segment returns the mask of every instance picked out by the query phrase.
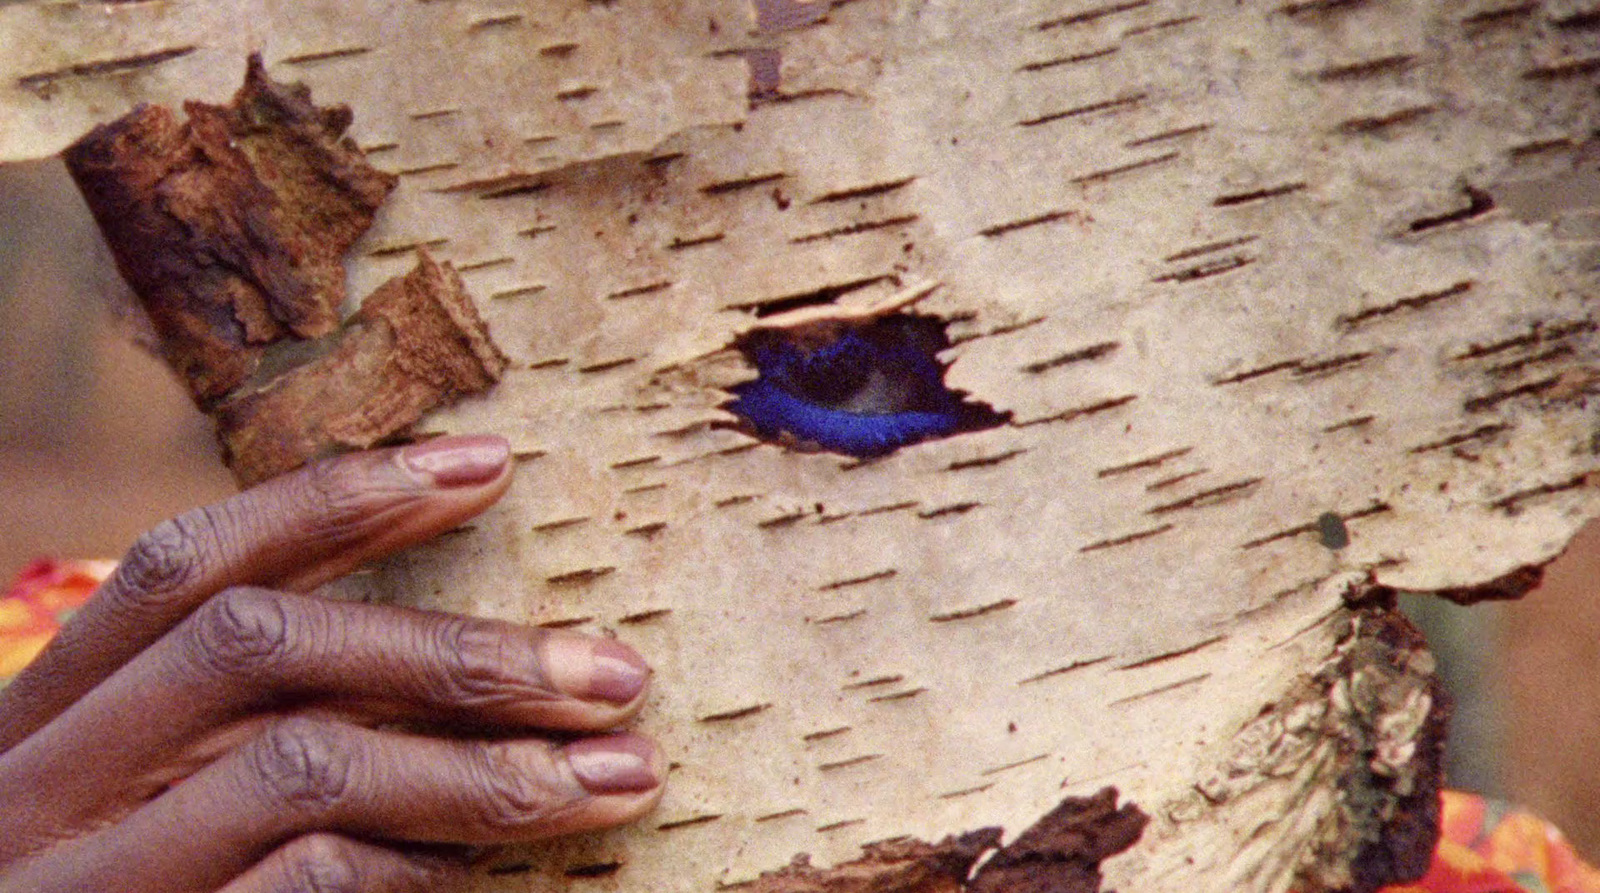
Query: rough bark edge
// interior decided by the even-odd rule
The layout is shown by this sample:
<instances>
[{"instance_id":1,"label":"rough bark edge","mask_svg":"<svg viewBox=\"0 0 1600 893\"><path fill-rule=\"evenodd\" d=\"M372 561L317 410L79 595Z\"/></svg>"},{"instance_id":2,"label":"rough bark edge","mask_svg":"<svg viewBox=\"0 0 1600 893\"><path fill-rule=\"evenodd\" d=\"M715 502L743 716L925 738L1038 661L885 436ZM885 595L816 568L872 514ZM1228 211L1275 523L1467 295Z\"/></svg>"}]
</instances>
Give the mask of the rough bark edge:
<instances>
[{"instance_id":1,"label":"rough bark edge","mask_svg":"<svg viewBox=\"0 0 1600 893\"><path fill-rule=\"evenodd\" d=\"M729 888L745 893L1058 893L1096 893L1101 885L1100 862L1130 848L1140 837L1149 818L1131 802L1117 808L1117 789L1108 787L1089 797L1068 797L1008 846L999 847L1002 829L986 828L948 837L934 844L908 838L867 845L861 858L825 870L812 867L804 854L785 868ZM990 851L994 854L973 874L973 866Z\"/></svg>"},{"instance_id":2,"label":"rough bark edge","mask_svg":"<svg viewBox=\"0 0 1600 893\"><path fill-rule=\"evenodd\" d=\"M1343 625L1336 648L1317 670L1302 677L1233 734L1230 753L1187 795L1164 809L1175 825L1204 820L1213 813L1264 789L1282 800L1283 810L1315 809L1316 825L1307 835L1269 845L1269 852L1247 845L1239 853L1251 853L1249 864L1239 864L1234 878L1241 887L1279 888L1289 878L1296 893L1371 893L1385 886L1413 881L1425 874L1438 839L1439 793L1444 783L1444 751L1450 704L1422 635L1392 606L1370 603L1331 621Z\"/></svg>"},{"instance_id":3,"label":"rough bark edge","mask_svg":"<svg viewBox=\"0 0 1600 893\"><path fill-rule=\"evenodd\" d=\"M1433 661L1423 635L1398 611L1370 614L1370 636L1390 662L1370 664L1391 673L1388 684L1415 684L1420 670L1429 705L1419 731L1408 740L1387 733L1381 714L1375 714L1372 730L1377 733L1369 762L1351 766L1346 782L1386 791L1390 799L1372 835L1362 844L1351 866L1351 890L1360 893L1421 878L1427 871L1440 834L1440 794L1444 781L1445 746L1452 705L1440 679L1431 671Z\"/></svg>"},{"instance_id":4,"label":"rough bark edge","mask_svg":"<svg viewBox=\"0 0 1600 893\"><path fill-rule=\"evenodd\" d=\"M971 893L1091 893L1101 888L1100 862L1133 846L1141 836L1149 817L1131 803L1116 807L1117 791L1109 786L1089 798L1068 798L1022 834L1010 845L1003 848L979 869L966 889Z\"/></svg>"},{"instance_id":5,"label":"rough bark edge","mask_svg":"<svg viewBox=\"0 0 1600 893\"><path fill-rule=\"evenodd\" d=\"M1537 587L1542 582L1545 570L1543 566L1529 565L1520 567L1484 583L1473 586L1450 588L1421 593L1440 597L1461 605L1468 606L1485 601L1499 601L1518 600Z\"/></svg>"},{"instance_id":6,"label":"rough bark edge","mask_svg":"<svg viewBox=\"0 0 1600 893\"><path fill-rule=\"evenodd\" d=\"M402 435L430 409L482 391L496 383L509 361L493 343L458 275L448 263L440 265L422 251L417 265L408 275L389 280L366 298L360 311L348 321L331 353L276 377L262 388L230 399L213 412L228 465L245 485L291 470L313 459L347 449L363 449Z\"/></svg>"},{"instance_id":7,"label":"rough bark edge","mask_svg":"<svg viewBox=\"0 0 1600 893\"><path fill-rule=\"evenodd\" d=\"M187 102L185 123L164 107L144 106L90 132L62 153L124 276L143 303L160 336L163 352L202 408L208 408L247 381L259 365L266 346L289 337L316 338L335 330L345 294L343 254L367 229L397 178L372 168L345 132L352 119L348 107L317 108L305 87L272 82L258 54L249 60L245 82L228 107Z\"/></svg>"},{"instance_id":8,"label":"rough bark edge","mask_svg":"<svg viewBox=\"0 0 1600 893\"><path fill-rule=\"evenodd\" d=\"M66 150L64 157L127 280L155 325L167 361L215 421L228 465L245 486L342 449L364 448L401 436L429 410L493 386L507 365L454 269L420 252L417 268L378 287L341 330L338 313L346 294L343 254L365 233L398 179L373 168L345 133L353 118L348 107L318 108L305 87L270 80L259 55L251 56L243 85L228 107L186 102L187 122L162 107L144 106L91 132ZM257 381L268 347L280 342L321 338L338 331L320 357L263 382Z\"/></svg>"}]
</instances>

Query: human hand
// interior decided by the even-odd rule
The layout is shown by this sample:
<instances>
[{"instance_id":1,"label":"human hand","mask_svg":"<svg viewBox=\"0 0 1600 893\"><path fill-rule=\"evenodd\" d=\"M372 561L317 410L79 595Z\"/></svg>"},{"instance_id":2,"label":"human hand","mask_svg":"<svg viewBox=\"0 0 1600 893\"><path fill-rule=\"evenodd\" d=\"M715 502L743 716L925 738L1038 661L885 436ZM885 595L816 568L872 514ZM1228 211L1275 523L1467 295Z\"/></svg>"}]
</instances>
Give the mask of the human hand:
<instances>
[{"instance_id":1,"label":"human hand","mask_svg":"<svg viewBox=\"0 0 1600 893\"><path fill-rule=\"evenodd\" d=\"M602 734L638 712L649 673L638 654L613 640L395 607L338 602L303 594L363 564L446 531L494 503L510 485L509 449L498 437L462 437L326 460L160 526L138 540L114 573L33 664L0 695L0 891L195 891L232 893L437 890L462 868L410 844L521 841L621 824L648 812L660 795L663 770L652 743L633 734ZM420 735L389 727L410 720L468 730L451 735Z\"/></svg>"}]
</instances>

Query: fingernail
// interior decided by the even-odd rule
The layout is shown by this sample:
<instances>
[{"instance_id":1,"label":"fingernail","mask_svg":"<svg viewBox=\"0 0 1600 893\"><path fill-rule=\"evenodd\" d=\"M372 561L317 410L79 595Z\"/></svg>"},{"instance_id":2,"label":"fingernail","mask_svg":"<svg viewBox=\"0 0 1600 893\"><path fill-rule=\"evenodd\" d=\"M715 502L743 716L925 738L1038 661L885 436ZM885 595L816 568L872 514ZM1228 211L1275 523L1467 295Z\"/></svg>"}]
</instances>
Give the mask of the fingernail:
<instances>
[{"instance_id":1,"label":"fingernail","mask_svg":"<svg viewBox=\"0 0 1600 893\"><path fill-rule=\"evenodd\" d=\"M651 790L660 783L655 767L655 747L646 739L633 735L617 735L583 740L565 746L564 752L575 775L585 789L594 794L640 793Z\"/></svg>"},{"instance_id":2,"label":"fingernail","mask_svg":"<svg viewBox=\"0 0 1600 893\"><path fill-rule=\"evenodd\" d=\"M591 698L599 698L618 704L626 704L635 699L644 689L651 675L649 668L640 655L630 647L612 639L601 639L593 650L593 671L588 684L588 693Z\"/></svg>"},{"instance_id":3,"label":"fingernail","mask_svg":"<svg viewBox=\"0 0 1600 893\"><path fill-rule=\"evenodd\" d=\"M411 472L428 478L436 486L445 488L478 485L492 481L501 474L510 457L509 446L503 438L489 435L440 437L404 447L399 451L399 458Z\"/></svg>"},{"instance_id":4,"label":"fingernail","mask_svg":"<svg viewBox=\"0 0 1600 893\"><path fill-rule=\"evenodd\" d=\"M619 705L630 703L642 693L648 683L651 672L644 660L631 647L612 639L600 639L568 633L556 633L547 638L546 671L555 688L569 695L586 700L602 700Z\"/></svg>"}]
</instances>

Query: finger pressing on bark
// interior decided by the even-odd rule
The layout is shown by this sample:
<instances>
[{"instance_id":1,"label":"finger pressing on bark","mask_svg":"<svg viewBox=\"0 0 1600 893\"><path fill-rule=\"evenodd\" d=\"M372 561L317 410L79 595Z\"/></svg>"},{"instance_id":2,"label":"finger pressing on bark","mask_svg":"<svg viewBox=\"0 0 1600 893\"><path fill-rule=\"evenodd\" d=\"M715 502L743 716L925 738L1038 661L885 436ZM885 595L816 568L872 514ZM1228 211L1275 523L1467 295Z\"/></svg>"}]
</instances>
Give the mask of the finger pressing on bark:
<instances>
[{"instance_id":1,"label":"finger pressing on bark","mask_svg":"<svg viewBox=\"0 0 1600 893\"><path fill-rule=\"evenodd\" d=\"M641 817L659 800L664 772L654 744L636 735L614 735L559 745L539 740L460 741L369 730L327 720L296 718L277 722L256 739L179 784L120 823L54 847L5 881L17 880L19 889L217 889L244 872L288 839L325 831L364 839L477 844L524 841L615 826Z\"/></svg>"},{"instance_id":2,"label":"finger pressing on bark","mask_svg":"<svg viewBox=\"0 0 1600 893\"><path fill-rule=\"evenodd\" d=\"M260 589L237 588L215 596L170 633L0 760L0 800L17 806L0 814L0 854L35 837L39 829L91 828L138 805L236 745L269 717L308 707L341 714L363 725L396 720L458 723L465 726L588 732L614 727L638 712L650 671L635 651L615 640L397 607L346 603ZM46 799L26 796L69 776L75 783Z\"/></svg>"},{"instance_id":3,"label":"finger pressing on bark","mask_svg":"<svg viewBox=\"0 0 1600 893\"><path fill-rule=\"evenodd\" d=\"M466 878L466 871L460 866L438 858L411 854L329 833L315 833L298 838L279 848L226 886L218 893L302 893L309 890L318 893L435 893L456 888Z\"/></svg>"},{"instance_id":4,"label":"finger pressing on bark","mask_svg":"<svg viewBox=\"0 0 1600 893\"><path fill-rule=\"evenodd\" d=\"M135 543L111 577L28 669L0 692L0 751L4 751L44 724L164 634L215 593L232 586L259 585L308 590L366 563L449 530L491 505L509 486L509 448L501 437L446 437L397 449L374 451L326 460L158 526Z\"/></svg>"}]
</instances>

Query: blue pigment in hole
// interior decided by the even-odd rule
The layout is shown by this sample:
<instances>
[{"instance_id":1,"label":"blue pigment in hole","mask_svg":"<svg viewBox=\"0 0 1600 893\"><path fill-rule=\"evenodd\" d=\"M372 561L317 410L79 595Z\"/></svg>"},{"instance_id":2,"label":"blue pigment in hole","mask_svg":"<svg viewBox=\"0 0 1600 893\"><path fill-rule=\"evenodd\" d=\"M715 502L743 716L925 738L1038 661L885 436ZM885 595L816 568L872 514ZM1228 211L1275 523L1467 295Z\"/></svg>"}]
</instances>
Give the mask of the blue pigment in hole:
<instances>
[{"instance_id":1,"label":"blue pigment in hole","mask_svg":"<svg viewBox=\"0 0 1600 893\"><path fill-rule=\"evenodd\" d=\"M944 368L936 356L950 344L941 321L929 317L897 314L859 322L828 322L795 329L756 330L740 341L738 348L759 372L756 379L731 389L736 398L725 407L744 420L746 430L764 439L800 449L824 450L859 457L876 457L924 440L1002 425L1008 417L945 387Z\"/></svg>"}]
</instances>

